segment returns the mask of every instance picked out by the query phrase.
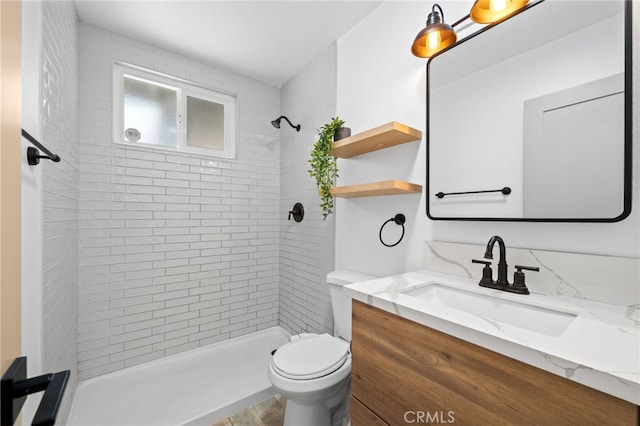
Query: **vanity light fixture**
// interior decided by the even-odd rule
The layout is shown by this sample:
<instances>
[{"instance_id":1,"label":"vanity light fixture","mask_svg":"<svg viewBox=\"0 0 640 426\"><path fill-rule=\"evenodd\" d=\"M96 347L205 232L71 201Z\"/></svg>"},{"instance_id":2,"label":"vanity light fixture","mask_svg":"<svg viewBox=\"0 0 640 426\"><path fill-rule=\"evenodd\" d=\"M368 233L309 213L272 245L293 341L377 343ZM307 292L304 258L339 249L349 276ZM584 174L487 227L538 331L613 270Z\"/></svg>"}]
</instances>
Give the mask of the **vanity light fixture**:
<instances>
[{"instance_id":1,"label":"vanity light fixture","mask_svg":"<svg viewBox=\"0 0 640 426\"><path fill-rule=\"evenodd\" d=\"M485 24L494 23L511 15L521 9L527 4L529 0L476 0L469 14L460 19L451 25L445 24L443 9L437 4L433 4L432 11L428 16L426 26L417 35L412 45L411 50L414 55L421 58L428 58L439 52L457 41L457 35L454 29L456 26L469 19L476 23Z\"/></svg>"},{"instance_id":2,"label":"vanity light fixture","mask_svg":"<svg viewBox=\"0 0 640 426\"><path fill-rule=\"evenodd\" d=\"M426 27L421 30L415 38L411 50L415 56L424 58L429 57L449 46L456 42L457 36L451 25L444 23L444 14L441 7L437 4L434 4L431 13L429 13L426 23Z\"/></svg>"},{"instance_id":3,"label":"vanity light fixture","mask_svg":"<svg viewBox=\"0 0 640 426\"><path fill-rule=\"evenodd\" d=\"M528 0L476 0L470 12L470 19L474 22L482 24L487 24L496 22L510 15L525 6L528 2Z\"/></svg>"}]
</instances>

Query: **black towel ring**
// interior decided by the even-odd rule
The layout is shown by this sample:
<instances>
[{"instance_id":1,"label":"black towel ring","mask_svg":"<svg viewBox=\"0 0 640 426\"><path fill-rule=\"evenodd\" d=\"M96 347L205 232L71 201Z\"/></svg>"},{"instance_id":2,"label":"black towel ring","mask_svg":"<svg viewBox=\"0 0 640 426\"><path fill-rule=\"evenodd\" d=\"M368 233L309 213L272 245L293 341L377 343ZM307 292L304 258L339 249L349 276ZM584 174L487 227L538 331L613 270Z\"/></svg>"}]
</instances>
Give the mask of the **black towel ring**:
<instances>
[{"instance_id":1,"label":"black towel ring","mask_svg":"<svg viewBox=\"0 0 640 426\"><path fill-rule=\"evenodd\" d=\"M393 247L397 245L401 242L403 238L405 233L405 229L404 224L407 221L404 215L399 213L393 217L384 222L380 229L379 233L379 237L380 241L384 246L389 247ZM402 233L398 241L392 244L388 244L383 241L382 236L382 232L385 226L392 221L397 224L402 226Z\"/></svg>"}]
</instances>

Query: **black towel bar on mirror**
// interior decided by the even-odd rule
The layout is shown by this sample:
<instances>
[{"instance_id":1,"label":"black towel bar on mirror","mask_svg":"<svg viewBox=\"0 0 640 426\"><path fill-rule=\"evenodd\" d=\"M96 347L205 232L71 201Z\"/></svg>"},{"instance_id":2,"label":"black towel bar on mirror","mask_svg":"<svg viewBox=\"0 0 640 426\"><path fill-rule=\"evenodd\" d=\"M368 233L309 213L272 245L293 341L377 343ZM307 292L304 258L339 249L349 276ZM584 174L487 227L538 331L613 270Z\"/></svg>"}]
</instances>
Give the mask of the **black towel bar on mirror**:
<instances>
[{"instance_id":1,"label":"black towel bar on mirror","mask_svg":"<svg viewBox=\"0 0 640 426\"><path fill-rule=\"evenodd\" d=\"M58 162L61 160L59 156L47 148L26 131L22 128L22 136L26 139L32 144L38 148L29 147L27 150L27 159L29 165L35 165L39 164L41 158L52 160L54 162ZM40 155L39 149L43 151L47 155Z\"/></svg>"},{"instance_id":2,"label":"black towel bar on mirror","mask_svg":"<svg viewBox=\"0 0 640 426\"><path fill-rule=\"evenodd\" d=\"M449 193L439 192L435 194L437 198L443 198L448 195L453 195L472 194L485 193L500 192L505 195L507 195L511 193L512 192L510 187L502 187L504 188L493 190L468 191L462 192L453 192Z\"/></svg>"}]
</instances>

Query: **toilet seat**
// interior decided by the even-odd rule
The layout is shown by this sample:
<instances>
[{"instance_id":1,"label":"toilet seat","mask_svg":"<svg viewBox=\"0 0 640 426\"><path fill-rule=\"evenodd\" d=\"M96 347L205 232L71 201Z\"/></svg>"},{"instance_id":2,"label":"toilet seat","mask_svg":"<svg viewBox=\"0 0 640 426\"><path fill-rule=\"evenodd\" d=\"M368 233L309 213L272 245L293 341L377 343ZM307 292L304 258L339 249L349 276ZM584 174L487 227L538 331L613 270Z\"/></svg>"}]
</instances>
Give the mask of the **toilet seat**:
<instances>
[{"instance_id":1,"label":"toilet seat","mask_svg":"<svg viewBox=\"0 0 640 426\"><path fill-rule=\"evenodd\" d=\"M347 360L349 353L349 343L328 334L322 334L309 337L304 337L286 344L277 350L272 359L272 366L279 375L294 380L309 380L329 375L340 368Z\"/></svg>"}]
</instances>

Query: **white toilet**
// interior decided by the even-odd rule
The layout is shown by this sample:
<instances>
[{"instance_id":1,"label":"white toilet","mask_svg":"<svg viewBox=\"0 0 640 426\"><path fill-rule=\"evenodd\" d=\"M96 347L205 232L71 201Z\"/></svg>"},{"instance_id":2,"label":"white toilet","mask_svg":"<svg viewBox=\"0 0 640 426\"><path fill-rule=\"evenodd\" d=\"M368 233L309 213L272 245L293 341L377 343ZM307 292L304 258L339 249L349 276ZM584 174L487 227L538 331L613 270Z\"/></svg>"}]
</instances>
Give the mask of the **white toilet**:
<instances>
[{"instance_id":1,"label":"white toilet","mask_svg":"<svg viewBox=\"0 0 640 426\"><path fill-rule=\"evenodd\" d=\"M342 287L347 284L373 279L373 276L350 271L333 271L326 276L330 289L334 326L333 336L326 334L303 334L292 336L289 342L279 348L272 357L268 372L269 379L278 392L287 398L284 426L313 426L342 425L348 424L348 405L350 394L351 355L350 351L351 331L351 298L343 294Z\"/></svg>"}]
</instances>

